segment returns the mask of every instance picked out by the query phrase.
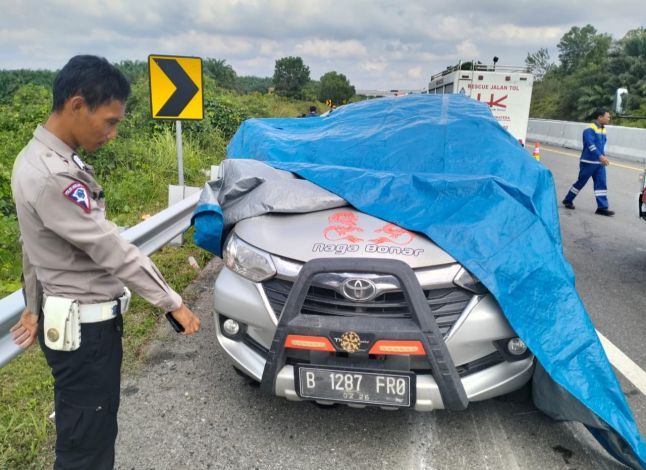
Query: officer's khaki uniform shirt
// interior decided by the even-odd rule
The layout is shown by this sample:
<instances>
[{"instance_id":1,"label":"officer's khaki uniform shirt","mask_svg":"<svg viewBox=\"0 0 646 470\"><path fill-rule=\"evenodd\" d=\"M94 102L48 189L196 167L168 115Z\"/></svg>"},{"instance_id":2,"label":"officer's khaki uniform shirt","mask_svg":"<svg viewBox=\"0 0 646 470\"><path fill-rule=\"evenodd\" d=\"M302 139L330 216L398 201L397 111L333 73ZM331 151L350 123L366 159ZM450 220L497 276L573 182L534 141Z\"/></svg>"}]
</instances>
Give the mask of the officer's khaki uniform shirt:
<instances>
[{"instance_id":1,"label":"officer's khaki uniform shirt","mask_svg":"<svg viewBox=\"0 0 646 470\"><path fill-rule=\"evenodd\" d=\"M153 262L136 247L123 239L114 225L106 220L105 203L102 189L94 179L91 167L83 163L70 147L43 127L38 126L32 139L15 160L11 183L20 228L23 251L23 270L27 308L34 313L40 312L39 282L45 294L76 299L83 304L98 303L112 300L122 295L124 284L153 304L168 311L181 307L182 299L165 281Z\"/></svg>"}]
</instances>

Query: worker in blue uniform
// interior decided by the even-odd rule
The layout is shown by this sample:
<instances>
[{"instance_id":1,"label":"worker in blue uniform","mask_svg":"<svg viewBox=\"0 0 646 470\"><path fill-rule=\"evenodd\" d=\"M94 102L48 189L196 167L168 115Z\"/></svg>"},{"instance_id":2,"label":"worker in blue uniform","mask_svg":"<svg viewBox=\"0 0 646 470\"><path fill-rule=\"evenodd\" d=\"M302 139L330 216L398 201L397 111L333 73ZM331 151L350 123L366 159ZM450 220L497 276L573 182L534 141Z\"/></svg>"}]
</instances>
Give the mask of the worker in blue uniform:
<instances>
[{"instance_id":1,"label":"worker in blue uniform","mask_svg":"<svg viewBox=\"0 0 646 470\"><path fill-rule=\"evenodd\" d=\"M605 167L609 165L609 160L605 155L605 146L607 139L605 126L610 122L610 114L606 109L600 108L594 112L594 121L583 133L583 147L580 159L580 166L578 179L572 186L562 202L567 209L576 209L572 201L592 176L594 187L594 192L597 204L596 215L613 216L614 212L608 208L606 171Z\"/></svg>"}]
</instances>

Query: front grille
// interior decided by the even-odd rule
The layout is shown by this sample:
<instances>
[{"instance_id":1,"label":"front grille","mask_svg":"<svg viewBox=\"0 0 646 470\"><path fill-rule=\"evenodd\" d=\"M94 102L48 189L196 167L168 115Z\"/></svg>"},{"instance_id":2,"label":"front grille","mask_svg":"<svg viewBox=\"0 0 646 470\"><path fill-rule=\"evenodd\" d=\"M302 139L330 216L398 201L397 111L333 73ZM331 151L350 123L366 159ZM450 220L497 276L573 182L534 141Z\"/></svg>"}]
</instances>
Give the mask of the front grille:
<instances>
[{"instance_id":1,"label":"front grille","mask_svg":"<svg viewBox=\"0 0 646 470\"><path fill-rule=\"evenodd\" d=\"M403 292L399 290L385 293L368 302L356 302L346 298L335 290L317 286L311 286L308 292L301 311L302 314L319 315L352 316L368 316L386 318L411 318L411 313ZM473 297L473 293L457 287L452 288L432 289L423 290L441 333L445 336L455 323ZM281 314L283 308L293 284L291 281L282 280L274 278L262 284L268 300L277 317Z\"/></svg>"}]
</instances>

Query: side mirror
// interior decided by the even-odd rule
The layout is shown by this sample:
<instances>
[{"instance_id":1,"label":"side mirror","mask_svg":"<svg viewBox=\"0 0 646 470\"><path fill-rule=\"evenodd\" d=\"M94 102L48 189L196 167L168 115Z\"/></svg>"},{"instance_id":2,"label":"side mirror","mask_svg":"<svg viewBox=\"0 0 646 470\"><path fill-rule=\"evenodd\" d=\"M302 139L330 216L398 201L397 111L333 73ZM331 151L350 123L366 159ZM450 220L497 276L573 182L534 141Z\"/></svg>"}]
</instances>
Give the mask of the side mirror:
<instances>
[{"instance_id":1,"label":"side mirror","mask_svg":"<svg viewBox=\"0 0 646 470\"><path fill-rule=\"evenodd\" d=\"M626 104L628 96L629 96L627 88L618 88L615 93L613 101L613 110L615 114L619 115L623 114L626 110Z\"/></svg>"}]
</instances>

